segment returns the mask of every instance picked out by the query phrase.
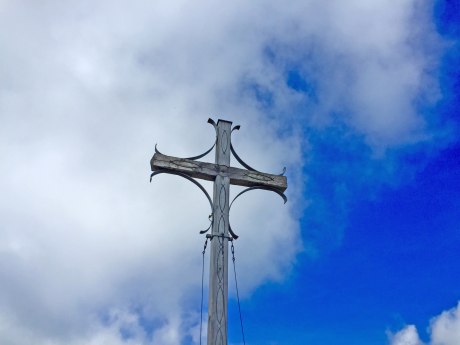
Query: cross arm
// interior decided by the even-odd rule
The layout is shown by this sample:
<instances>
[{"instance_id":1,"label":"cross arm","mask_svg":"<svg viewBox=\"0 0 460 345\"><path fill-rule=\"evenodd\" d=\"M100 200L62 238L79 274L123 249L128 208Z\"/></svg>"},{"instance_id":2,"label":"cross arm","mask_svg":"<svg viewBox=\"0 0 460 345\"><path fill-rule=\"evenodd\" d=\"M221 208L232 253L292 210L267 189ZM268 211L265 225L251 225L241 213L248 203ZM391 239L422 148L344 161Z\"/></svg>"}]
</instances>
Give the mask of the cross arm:
<instances>
[{"instance_id":1,"label":"cross arm","mask_svg":"<svg viewBox=\"0 0 460 345\"><path fill-rule=\"evenodd\" d=\"M283 192L287 189L287 180L285 176L276 175L247 170L243 169L210 163L191 160L164 155L160 153L155 153L150 162L152 171L165 170L174 171L184 173L192 177L212 181L214 181L217 175L221 175L230 178L230 183L236 185L244 186L248 187L261 186L274 189Z\"/></svg>"}]
</instances>

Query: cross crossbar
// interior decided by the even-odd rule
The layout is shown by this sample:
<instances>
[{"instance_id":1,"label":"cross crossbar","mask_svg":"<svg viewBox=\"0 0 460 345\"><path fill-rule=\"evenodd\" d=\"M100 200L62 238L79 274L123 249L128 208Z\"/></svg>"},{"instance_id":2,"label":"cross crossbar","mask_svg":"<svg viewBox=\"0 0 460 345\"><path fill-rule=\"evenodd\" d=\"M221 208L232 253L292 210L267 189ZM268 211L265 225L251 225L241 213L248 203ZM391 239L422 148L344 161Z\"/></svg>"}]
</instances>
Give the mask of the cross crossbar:
<instances>
[{"instance_id":1,"label":"cross crossbar","mask_svg":"<svg viewBox=\"0 0 460 345\"><path fill-rule=\"evenodd\" d=\"M180 158L164 155L160 153L155 153L150 162L152 171L156 171L165 169L171 171L176 171L187 174L191 177L210 181L214 181L217 175L225 176L230 178L230 184L248 187L259 186L263 186L275 189L284 192L287 188L287 180L285 176L265 173L232 167L211 163L202 162L188 159Z\"/></svg>"}]
</instances>

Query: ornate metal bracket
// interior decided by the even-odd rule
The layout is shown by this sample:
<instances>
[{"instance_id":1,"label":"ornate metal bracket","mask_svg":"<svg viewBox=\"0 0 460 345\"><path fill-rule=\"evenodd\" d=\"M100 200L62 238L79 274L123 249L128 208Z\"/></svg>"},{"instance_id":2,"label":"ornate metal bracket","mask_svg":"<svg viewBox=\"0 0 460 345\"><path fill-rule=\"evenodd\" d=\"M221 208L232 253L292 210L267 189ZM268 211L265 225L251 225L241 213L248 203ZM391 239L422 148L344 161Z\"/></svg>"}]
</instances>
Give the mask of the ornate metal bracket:
<instances>
[{"instance_id":1,"label":"ornate metal bracket","mask_svg":"<svg viewBox=\"0 0 460 345\"><path fill-rule=\"evenodd\" d=\"M216 138L212 147L205 152L201 154L196 156L183 158L184 159L192 160L196 160L204 157L212 151L216 145L217 139L217 126L213 120L209 118L208 121L214 128L216 132ZM163 154L158 150L157 145L157 144L155 144L155 152L161 154Z\"/></svg>"},{"instance_id":2,"label":"ornate metal bracket","mask_svg":"<svg viewBox=\"0 0 460 345\"><path fill-rule=\"evenodd\" d=\"M259 172L261 172L253 168L246 163L239 157L234 148L232 144L230 146L231 152L235 158L242 166L251 171ZM242 127L239 125L237 125L233 127L232 132L235 130L238 130ZM286 171L286 167L284 167L282 173L281 173L277 175L282 176L284 175Z\"/></svg>"},{"instance_id":3,"label":"ornate metal bracket","mask_svg":"<svg viewBox=\"0 0 460 345\"><path fill-rule=\"evenodd\" d=\"M197 181L191 177L186 174L180 172L163 169L165 170L160 170L153 172L150 176L150 181L151 183L153 177L157 175L165 173L170 174L176 175L182 177L196 185L205 195L207 198L210 205L211 211L211 213L209 217L210 221L210 224L207 229L199 231L201 235L207 232L212 227L213 221L213 216L212 218L213 210L213 204L212 200L210 196L203 186Z\"/></svg>"},{"instance_id":4,"label":"ornate metal bracket","mask_svg":"<svg viewBox=\"0 0 460 345\"><path fill-rule=\"evenodd\" d=\"M232 205L237 198L243 194L251 190L255 190L258 189L270 191L274 192L280 196L284 201L285 205L287 201L288 200L285 194L275 189L263 186L254 186L245 189L236 195L231 202L229 206L229 212L231 209ZM231 235L236 240L239 236L235 234L235 233L231 227L230 222L229 225L229 231Z\"/></svg>"},{"instance_id":5,"label":"ornate metal bracket","mask_svg":"<svg viewBox=\"0 0 460 345\"><path fill-rule=\"evenodd\" d=\"M245 189L239 193L235 196L230 204L229 208L231 209L231 207L233 203L238 197L247 192L251 190L255 190L258 189L270 191L274 192L280 196L284 201L285 204L287 202L287 198L286 195L278 190L271 188L263 186L252 186L254 187L249 187Z\"/></svg>"}]
</instances>

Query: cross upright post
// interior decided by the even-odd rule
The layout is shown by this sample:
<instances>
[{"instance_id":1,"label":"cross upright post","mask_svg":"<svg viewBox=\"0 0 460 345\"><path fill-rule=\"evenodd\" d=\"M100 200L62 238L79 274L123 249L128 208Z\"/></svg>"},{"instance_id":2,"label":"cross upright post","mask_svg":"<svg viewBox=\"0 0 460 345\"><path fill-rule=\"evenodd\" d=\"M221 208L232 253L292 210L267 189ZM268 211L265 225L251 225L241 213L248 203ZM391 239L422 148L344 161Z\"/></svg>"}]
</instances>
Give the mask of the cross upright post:
<instances>
[{"instance_id":1,"label":"cross upright post","mask_svg":"<svg viewBox=\"0 0 460 345\"><path fill-rule=\"evenodd\" d=\"M208 320L207 345L220 345L227 344L227 337L228 331L227 327L228 307L228 275L227 271L228 263L228 237L229 215L229 195L230 177L219 174L215 178L213 193L213 223L211 236L210 272L209 279ZM217 123L216 136L217 134L215 161L216 165L230 167L230 154L231 122L220 120Z\"/></svg>"},{"instance_id":2,"label":"cross upright post","mask_svg":"<svg viewBox=\"0 0 460 345\"><path fill-rule=\"evenodd\" d=\"M231 228L229 220L229 213L232 203L241 195L250 190L259 189L272 191L280 195L286 203L287 199L283 193L287 187L287 180L284 174L276 175L259 172L248 165L237 155L231 143L231 133L241 127L239 126L232 127L232 122L224 120L218 120L217 124L211 118L207 121L214 126L216 133L216 140L213 146L202 155L188 158L178 158L161 154L155 146L155 153L150 162L152 171L151 177L163 173L178 175L194 183L204 192L211 206L211 226L199 233L204 234L211 228L211 233L205 236L211 239L210 267L209 278L208 317L207 345L227 345L228 333L228 242L238 238ZM205 179L214 182L212 200L204 187L193 178ZM241 192L230 203L229 194L230 184L248 187ZM210 152L215 146L215 164L196 161ZM232 154L245 169L230 167L230 158Z\"/></svg>"}]
</instances>

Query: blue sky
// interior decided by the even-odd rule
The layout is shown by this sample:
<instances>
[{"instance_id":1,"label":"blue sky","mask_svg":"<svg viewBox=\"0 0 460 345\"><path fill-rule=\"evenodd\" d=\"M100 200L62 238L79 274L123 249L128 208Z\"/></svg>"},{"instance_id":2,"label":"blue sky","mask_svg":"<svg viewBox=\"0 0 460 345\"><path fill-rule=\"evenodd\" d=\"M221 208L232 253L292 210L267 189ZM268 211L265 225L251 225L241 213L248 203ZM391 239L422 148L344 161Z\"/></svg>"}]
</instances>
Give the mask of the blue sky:
<instances>
[{"instance_id":1,"label":"blue sky","mask_svg":"<svg viewBox=\"0 0 460 345\"><path fill-rule=\"evenodd\" d=\"M299 255L294 271L287 281L279 285L266 285L259 289L250 300L243 302L247 332L255 337L260 344L341 344L371 345L388 343L388 332L394 334L410 323L416 326L421 340L428 344L430 340L429 323L439 312L456 306L460 292L460 227L460 143L459 139L460 75L459 61L460 55L460 3L456 1L437 1L432 12L432 19L439 34L450 43L441 55L438 76L443 96L435 105L421 107L421 111L436 119L434 125L448 128L451 132L445 140L395 150L372 167L370 176L363 177L360 172L366 169L366 148L359 139L342 138L340 132L313 135L312 151L319 163L304 168L315 193L326 200L324 206L307 210L302 216L302 236L305 242L319 241L315 246L322 248L317 256ZM316 91L295 72L289 72L286 78L292 87L307 93ZM333 190L342 185L347 192L345 208L342 204L343 195L335 196ZM448 344L460 343L457 325L457 335ZM319 233L312 234L311 227L317 227ZM234 339L238 339L238 328L234 333ZM384 173L388 164L390 173Z\"/></svg>"},{"instance_id":2,"label":"blue sky","mask_svg":"<svg viewBox=\"0 0 460 345\"><path fill-rule=\"evenodd\" d=\"M232 207L231 226L241 237L235 242L246 344L308 345L460 345L460 114L460 2L456 0L347 1L295 0L286 5L275 1L235 1L224 5L204 1L88 1L7 1L0 2L0 191L0 343L12 345L45 344L62 345L165 345L198 344L202 237L197 232L207 226L210 205L194 186L173 176L159 176L149 185L149 161L156 143L164 154L191 156L207 150L213 141L213 131L205 120L223 118L243 126L231 136L235 149L248 164L264 171L277 172L287 166L289 202L284 206L279 198L260 191L246 194ZM230 278L230 344L241 344L235 292Z\"/></svg>"},{"instance_id":3,"label":"blue sky","mask_svg":"<svg viewBox=\"0 0 460 345\"><path fill-rule=\"evenodd\" d=\"M263 337L272 332L281 340L285 334L292 334L293 322L296 323L293 343L328 344L352 343L357 344L383 344L387 340L382 328L395 332L407 324L416 324L424 341L428 339L426 332L429 320L436 314L436 310L455 306L459 292L458 282L459 272L458 264L459 256L458 208L459 166L457 161L458 145L443 151L433 159L411 180L395 188L389 188L381 191L371 200L366 196L355 198L347 221L346 232L340 244L320 259L312 260L307 257L301 258L296 272L286 286L266 286L257 294L255 300L247 302L249 310L248 323L252 322L262 329L264 324L273 323L278 325L277 329L266 329L256 336ZM288 310L292 317L287 318L277 310ZM261 316L256 316L261 308Z\"/></svg>"}]
</instances>

